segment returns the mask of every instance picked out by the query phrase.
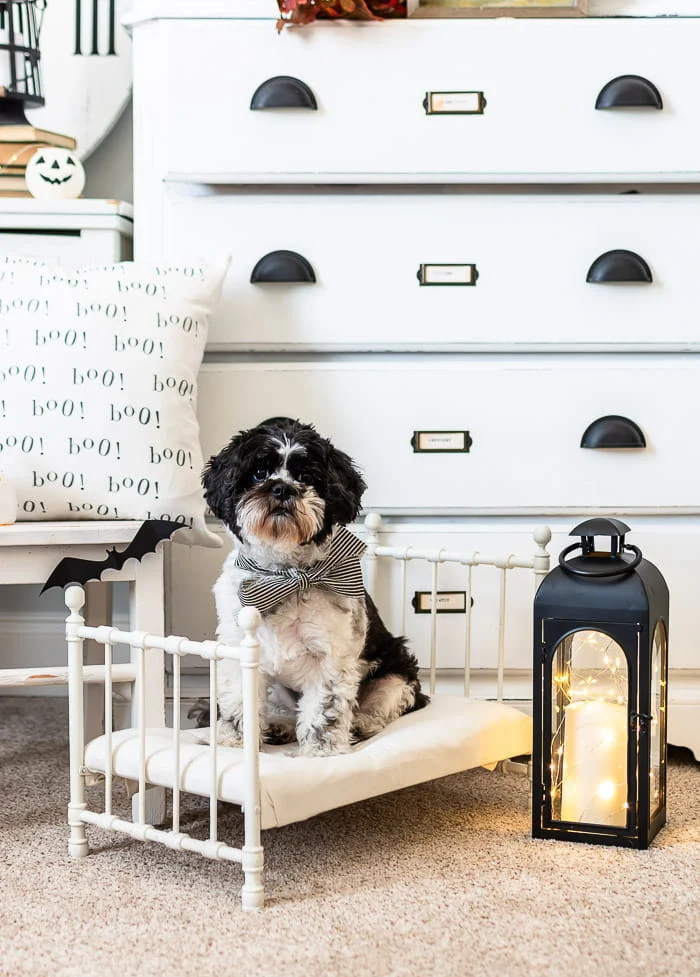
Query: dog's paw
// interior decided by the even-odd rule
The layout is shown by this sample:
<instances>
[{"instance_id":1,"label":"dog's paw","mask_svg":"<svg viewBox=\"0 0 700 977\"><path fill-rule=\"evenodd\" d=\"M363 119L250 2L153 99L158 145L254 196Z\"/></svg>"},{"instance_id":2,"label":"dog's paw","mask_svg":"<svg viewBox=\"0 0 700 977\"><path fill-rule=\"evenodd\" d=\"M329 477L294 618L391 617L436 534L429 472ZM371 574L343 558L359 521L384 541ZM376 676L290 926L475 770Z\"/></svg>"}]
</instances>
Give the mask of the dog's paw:
<instances>
[{"instance_id":1,"label":"dog's paw","mask_svg":"<svg viewBox=\"0 0 700 977\"><path fill-rule=\"evenodd\" d=\"M277 745L289 744L296 741L296 730L293 724L270 723L263 732L263 740L266 744Z\"/></svg>"},{"instance_id":2,"label":"dog's paw","mask_svg":"<svg viewBox=\"0 0 700 977\"><path fill-rule=\"evenodd\" d=\"M217 723L217 744L229 747L241 747L243 743L243 739L242 732L237 724L233 721L229 720L219 719Z\"/></svg>"},{"instance_id":3,"label":"dog's paw","mask_svg":"<svg viewBox=\"0 0 700 977\"><path fill-rule=\"evenodd\" d=\"M208 698L198 698L188 711L187 718L191 720L195 720L196 727L200 728L210 725L210 702Z\"/></svg>"},{"instance_id":4,"label":"dog's paw","mask_svg":"<svg viewBox=\"0 0 700 977\"><path fill-rule=\"evenodd\" d=\"M347 741L327 741L308 740L299 746L299 756L310 757L326 757L347 754L351 749L351 743Z\"/></svg>"}]
</instances>

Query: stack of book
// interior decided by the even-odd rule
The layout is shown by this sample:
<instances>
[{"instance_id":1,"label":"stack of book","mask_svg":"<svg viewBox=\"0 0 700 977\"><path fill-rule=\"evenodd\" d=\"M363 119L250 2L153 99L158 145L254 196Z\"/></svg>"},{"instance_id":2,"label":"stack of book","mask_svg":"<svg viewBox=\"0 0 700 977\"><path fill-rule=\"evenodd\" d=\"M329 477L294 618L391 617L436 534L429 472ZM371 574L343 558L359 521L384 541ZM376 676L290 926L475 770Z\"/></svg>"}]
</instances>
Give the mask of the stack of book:
<instances>
[{"instance_id":1,"label":"stack of book","mask_svg":"<svg viewBox=\"0 0 700 977\"><path fill-rule=\"evenodd\" d=\"M70 149L76 149L76 140L72 137L58 134L29 125L0 125L0 197L30 197L25 180L25 169L27 164L37 150L43 146L52 146Z\"/></svg>"}]
</instances>

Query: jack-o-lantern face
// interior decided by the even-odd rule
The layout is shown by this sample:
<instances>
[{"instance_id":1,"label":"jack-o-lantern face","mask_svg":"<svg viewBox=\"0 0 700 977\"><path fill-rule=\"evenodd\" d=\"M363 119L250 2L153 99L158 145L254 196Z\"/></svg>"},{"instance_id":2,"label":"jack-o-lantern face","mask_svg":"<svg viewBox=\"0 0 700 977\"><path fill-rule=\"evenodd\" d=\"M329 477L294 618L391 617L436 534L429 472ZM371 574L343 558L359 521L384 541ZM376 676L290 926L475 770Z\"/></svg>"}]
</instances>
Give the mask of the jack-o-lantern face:
<instances>
[{"instance_id":1,"label":"jack-o-lantern face","mask_svg":"<svg viewBox=\"0 0 700 977\"><path fill-rule=\"evenodd\" d=\"M80 161L74 152L64 149L52 147L39 148L27 164L25 177L28 188L33 197L47 199L67 199L79 197L85 185L85 171Z\"/></svg>"}]
</instances>

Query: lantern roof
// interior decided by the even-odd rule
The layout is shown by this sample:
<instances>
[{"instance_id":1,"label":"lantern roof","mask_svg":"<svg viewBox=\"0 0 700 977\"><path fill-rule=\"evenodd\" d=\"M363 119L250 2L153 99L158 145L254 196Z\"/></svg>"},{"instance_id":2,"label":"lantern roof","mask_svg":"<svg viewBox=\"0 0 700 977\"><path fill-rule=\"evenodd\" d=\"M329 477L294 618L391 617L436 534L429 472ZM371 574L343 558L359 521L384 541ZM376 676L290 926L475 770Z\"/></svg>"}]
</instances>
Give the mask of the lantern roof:
<instances>
[{"instance_id":1,"label":"lantern roof","mask_svg":"<svg viewBox=\"0 0 700 977\"><path fill-rule=\"evenodd\" d=\"M636 567L625 573L612 576L574 575L558 565L545 577L537 591L534 605L535 615L540 618L549 618L596 623L623 623L644 624L666 616L668 604L668 588L661 574L654 564L643 559Z\"/></svg>"},{"instance_id":2,"label":"lantern roof","mask_svg":"<svg viewBox=\"0 0 700 977\"><path fill-rule=\"evenodd\" d=\"M612 537L617 537L624 536L632 530L623 521L613 518L608 518L598 517L586 520L578 524L569 534L570 536L587 537L600 535Z\"/></svg>"}]
</instances>

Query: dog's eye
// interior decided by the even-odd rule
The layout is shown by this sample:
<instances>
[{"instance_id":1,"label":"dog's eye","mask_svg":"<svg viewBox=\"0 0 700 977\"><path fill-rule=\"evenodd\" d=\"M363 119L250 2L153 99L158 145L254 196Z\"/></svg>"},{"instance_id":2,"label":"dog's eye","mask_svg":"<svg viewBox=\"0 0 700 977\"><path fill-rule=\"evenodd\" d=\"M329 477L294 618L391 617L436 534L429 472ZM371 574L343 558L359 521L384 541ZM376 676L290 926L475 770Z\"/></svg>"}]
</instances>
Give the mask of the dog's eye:
<instances>
[{"instance_id":1,"label":"dog's eye","mask_svg":"<svg viewBox=\"0 0 700 977\"><path fill-rule=\"evenodd\" d=\"M309 484L311 480L310 472L306 470L303 470L298 473L297 481L304 483Z\"/></svg>"},{"instance_id":2,"label":"dog's eye","mask_svg":"<svg viewBox=\"0 0 700 977\"><path fill-rule=\"evenodd\" d=\"M253 480L256 482L261 482L266 480L268 474L266 469L261 468L255 471L253 475Z\"/></svg>"}]
</instances>

